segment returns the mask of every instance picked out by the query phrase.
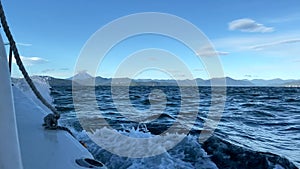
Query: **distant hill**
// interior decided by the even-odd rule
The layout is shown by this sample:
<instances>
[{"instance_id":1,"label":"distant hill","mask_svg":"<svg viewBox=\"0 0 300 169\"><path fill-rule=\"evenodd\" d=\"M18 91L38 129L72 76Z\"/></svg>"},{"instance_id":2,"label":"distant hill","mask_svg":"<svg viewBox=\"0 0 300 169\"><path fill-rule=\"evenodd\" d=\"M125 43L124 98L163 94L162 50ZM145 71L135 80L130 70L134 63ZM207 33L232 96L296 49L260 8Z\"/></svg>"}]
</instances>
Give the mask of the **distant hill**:
<instances>
[{"instance_id":1,"label":"distant hill","mask_svg":"<svg viewBox=\"0 0 300 169\"><path fill-rule=\"evenodd\" d=\"M50 86L71 86L72 84L72 80L66 79L61 79L50 77L49 76L48 81Z\"/></svg>"},{"instance_id":2,"label":"distant hill","mask_svg":"<svg viewBox=\"0 0 300 169\"><path fill-rule=\"evenodd\" d=\"M285 84L286 83L290 83L296 80L289 79L291 80L285 80L277 78L277 79L266 80L260 79L256 79L250 80L250 82L257 86L281 86Z\"/></svg>"},{"instance_id":3,"label":"distant hill","mask_svg":"<svg viewBox=\"0 0 300 169\"><path fill-rule=\"evenodd\" d=\"M291 82L285 83L284 82L284 86L298 87L300 87L300 80L296 80Z\"/></svg>"},{"instance_id":4,"label":"distant hill","mask_svg":"<svg viewBox=\"0 0 300 169\"><path fill-rule=\"evenodd\" d=\"M221 83L225 80L221 78L215 78L208 80L204 80L199 78L194 80L167 80L139 79L134 79L134 80L127 78L113 78L115 79L107 78L103 78L99 76L95 78L85 72L80 72L80 73L68 79L71 79L77 83L81 85L83 85L87 86L92 84L92 82L95 82L95 85L110 85L123 86L129 84L132 86L178 86L176 85L185 86L189 86L193 85L196 80L196 85L201 86L209 86L212 84L217 85L215 86L223 85L223 83ZM236 80L229 77L225 77L226 85L229 86L254 86L254 84L246 80ZM211 82L213 81L214 83Z\"/></svg>"},{"instance_id":5,"label":"distant hill","mask_svg":"<svg viewBox=\"0 0 300 169\"><path fill-rule=\"evenodd\" d=\"M226 85L229 86L254 86L254 84L246 80L236 80L229 77L227 77L225 78L226 82ZM213 78L215 79L211 79L210 81L214 80L214 84L215 82L218 87L218 85L222 85L222 79L220 78Z\"/></svg>"},{"instance_id":6,"label":"distant hill","mask_svg":"<svg viewBox=\"0 0 300 169\"><path fill-rule=\"evenodd\" d=\"M197 86L209 86L212 84L219 86L223 85L224 79L220 78L215 78L207 80L202 79L198 78L194 80L174 80L144 79L140 79L118 78L105 78L98 76L99 77L94 77L85 72L81 72L71 77L66 79L62 79L46 76L41 76L39 77L47 78L50 85L53 86L70 86L74 85L83 86L90 86L94 85L99 86L108 86L112 85L119 86L126 86L130 83L130 86L179 86L177 85L184 86L192 86L196 80ZM226 86L300 86L300 80L286 80L278 79L266 80L260 79L248 80L246 79L242 80L238 80L228 77L225 78ZM13 81L16 81L16 78L12 78Z\"/></svg>"}]
</instances>

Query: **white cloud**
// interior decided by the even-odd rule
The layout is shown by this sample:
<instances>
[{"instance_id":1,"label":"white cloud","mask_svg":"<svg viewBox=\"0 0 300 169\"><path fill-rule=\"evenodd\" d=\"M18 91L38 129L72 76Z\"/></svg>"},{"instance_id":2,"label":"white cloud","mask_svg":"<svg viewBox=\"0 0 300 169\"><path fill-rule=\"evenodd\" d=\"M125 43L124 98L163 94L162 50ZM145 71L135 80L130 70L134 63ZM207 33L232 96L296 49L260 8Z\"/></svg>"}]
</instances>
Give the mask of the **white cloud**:
<instances>
[{"instance_id":1,"label":"white cloud","mask_svg":"<svg viewBox=\"0 0 300 169\"><path fill-rule=\"evenodd\" d=\"M199 56L207 57L216 56L228 55L229 53L230 52L218 51L198 51L196 54Z\"/></svg>"},{"instance_id":2,"label":"white cloud","mask_svg":"<svg viewBox=\"0 0 300 169\"><path fill-rule=\"evenodd\" d=\"M255 21L251 19L247 18L242 18L244 19L239 19L231 21L229 24L229 30L238 30L244 32L262 32L260 33L269 32L273 32L274 30L274 28L272 27L267 27L262 24L258 23Z\"/></svg>"},{"instance_id":3,"label":"white cloud","mask_svg":"<svg viewBox=\"0 0 300 169\"><path fill-rule=\"evenodd\" d=\"M230 53L228 52L221 51L217 51L215 52L219 55L228 55Z\"/></svg>"},{"instance_id":4,"label":"white cloud","mask_svg":"<svg viewBox=\"0 0 300 169\"><path fill-rule=\"evenodd\" d=\"M295 57L299 57L300 47L300 31L290 31L288 32L279 33L273 34L263 34L252 36L240 36L226 37L212 40L213 45L217 48L230 52L230 54L234 54L242 52L256 52L256 54L261 54L265 56L280 56Z\"/></svg>"},{"instance_id":5,"label":"white cloud","mask_svg":"<svg viewBox=\"0 0 300 169\"><path fill-rule=\"evenodd\" d=\"M222 51L217 51L213 49L214 48L207 46L202 47L200 50L198 50L196 54L199 56L206 57L216 56L227 55L230 53Z\"/></svg>"},{"instance_id":6,"label":"white cloud","mask_svg":"<svg viewBox=\"0 0 300 169\"><path fill-rule=\"evenodd\" d=\"M32 46L32 44L26 43L16 43L17 45L22 46L26 46L27 47Z\"/></svg>"},{"instance_id":7,"label":"white cloud","mask_svg":"<svg viewBox=\"0 0 300 169\"><path fill-rule=\"evenodd\" d=\"M47 73L55 71L55 69L45 69L40 72L44 73Z\"/></svg>"},{"instance_id":8,"label":"white cloud","mask_svg":"<svg viewBox=\"0 0 300 169\"><path fill-rule=\"evenodd\" d=\"M28 57L20 56L20 57L22 61L25 66L32 66L38 64L43 64L48 62L48 60L38 57ZM13 63L17 63L16 62L14 58L13 56Z\"/></svg>"},{"instance_id":9,"label":"white cloud","mask_svg":"<svg viewBox=\"0 0 300 169\"><path fill-rule=\"evenodd\" d=\"M287 44L298 43L300 42L300 39L287 39L289 40L274 41L276 42L268 43L261 44L259 45L251 46L250 49L261 50L267 48L276 46L281 45Z\"/></svg>"},{"instance_id":10,"label":"white cloud","mask_svg":"<svg viewBox=\"0 0 300 169\"><path fill-rule=\"evenodd\" d=\"M296 62L300 59L299 55L300 51L300 42L297 41L300 40L300 31L295 30L295 31L282 32L278 32L275 34L260 34L253 36L246 36L248 35L240 36L234 36L215 39L211 40L213 45L218 49L230 52L230 56L223 57L220 59L227 61L227 58L231 59L235 59L242 62L244 58L251 58L248 65L253 65L252 61L257 59L257 64L259 65L265 63L266 60L270 60L270 63L282 60L282 64L289 65L287 69L292 69L290 63L297 64L298 68L300 62ZM246 74L261 74L260 72L249 68L249 71L243 73ZM240 74L236 75L240 77ZM292 73L293 76L296 75Z\"/></svg>"}]
</instances>

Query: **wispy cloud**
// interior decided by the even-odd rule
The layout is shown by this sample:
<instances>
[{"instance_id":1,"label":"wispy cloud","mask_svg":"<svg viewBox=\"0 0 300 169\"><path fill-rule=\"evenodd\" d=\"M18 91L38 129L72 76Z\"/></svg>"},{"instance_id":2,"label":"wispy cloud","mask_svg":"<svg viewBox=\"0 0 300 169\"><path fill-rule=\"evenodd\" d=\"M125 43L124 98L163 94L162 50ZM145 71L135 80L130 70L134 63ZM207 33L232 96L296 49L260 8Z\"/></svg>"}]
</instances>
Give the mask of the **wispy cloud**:
<instances>
[{"instance_id":1,"label":"wispy cloud","mask_svg":"<svg viewBox=\"0 0 300 169\"><path fill-rule=\"evenodd\" d=\"M292 58L299 57L300 47L300 31L290 31L288 32L272 34L262 34L254 36L237 36L214 39L212 41L214 45L217 48L230 52L230 54L234 54L242 52L256 52L256 54L260 54L264 56L284 56Z\"/></svg>"},{"instance_id":2,"label":"wispy cloud","mask_svg":"<svg viewBox=\"0 0 300 169\"><path fill-rule=\"evenodd\" d=\"M60 68L59 70L65 71L70 70L69 68Z\"/></svg>"},{"instance_id":3,"label":"wispy cloud","mask_svg":"<svg viewBox=\"0 0 300 169\"><path fill-rule=\"evenodd\" d=\"M274 41L276 42L268 43L261 44L259 45L251 46L250 49L261 50L267 48L276 46L281 45L287 44L298 43L300 42L300 39L287 39L289 40Z\"/></svg>"},{"instance_id":4,"label":"wispy cloud","mask_svg":"<svg viewBox=\"0 0 300 169\"><path fill-rule=\"evenodd\" d=\"M20 56L20 57L22 61L25 66L31 66L39 64L43 64L48 63L48 60L38 57L28 57ZM15 59L13 59L13 63L16 63Z\"/></svg>"},{"instance_id":5,"label":"wispy cloud","mask_svg":"<svg viewBox=\"0 0 300 169\"><path fill-rule=\"evenodd\" d=\"M193 71L198 72L206 71L204 70L206 69L196 68L194 69L193 70Z\"/></svg>"},{"instance_id":6,"label":"wispy cloud","mask_svg":"<svg viewBox=\"0 0 300 169\"><path fill-rule=\"evenodd\" d=\"M33 45L29 43L16 43L17 45L21 46L25 46L28 47Z\"/></svg>"},{"instance_id":7,"label":"wispy cloud","mask_svg":"<svg viewBox=\"0 0 300 169\"><path fill-rule=\"evenodd\" d=\"M242 18L244 19L239 19L229 22L229 30L238 30L244 32L259 32L263 33L268 32L273 32L274 30L274 28L273 27L269 27L265 26L262 24L258 23L255 21L251 19L247 18Z\"/></svg>"},{"instance_id":8,"label":"wispy cloud","mask_svg":"<svg viewBox=\"0 0 300 169\"><path fill-rule=\"evenodd\" d=\"M52 68L50 69L45 69L40 72L44 73L47 73L55 71L56 70Z\"/></svg>"},{"instance_id":9,"label":"wispy cloud","mask_svg":"<svg viewBox=\"0 0 300 169\"><path fill-rule=\"evenodd\" d=\"M257 75L245 74L244 77L248 79L254 79L260 77Z\"/></svg>"},{"instance_id":10,"label":"wispy cloud","mask_svg":"<svg viewBox=\"0 0 300 169\"><path fill-rule=\"evenodd\" d=\"M212 47L208 46L206 46L202 47L202 48L198 50L196 54L199 56L208 57L215 56L228 55L229 53L230 52L218 51L214 50Z\"/></svg>"},{"instance_id":11,"label":"wispy cloud","mask_svg":"<svg viewBox=\"0 0 300 169\"><path fill-rule=\"evenodd\" d=\"M300 19L300 13L294 13L292 14L276 18L269 19L268 22L271 23L284 23L288 22L299 21Z\"/></svg>"},{"instance_id":12,"label":"wispy cloud","mask_svg":"<svg viewBox=\"0 0 300 169\"><path fill-rule=\"evenodd\" d=\"M215 52L219 55L228 55L230 53L228 52L221 51L217 51Z\"/></svg>"},{"instance_id":13,"label":"wispy cloud","mask_svg":"<svg viewBox=\"0 0 300 169\"><path fill-rule=\"evenodd\" d=\"M228 55L229 53L230 52L218 51L210 51L212 52L208 51L200 51L196 53L198 56L209 57L213 56L217 56Z\"/></svg>"}]
</instances>

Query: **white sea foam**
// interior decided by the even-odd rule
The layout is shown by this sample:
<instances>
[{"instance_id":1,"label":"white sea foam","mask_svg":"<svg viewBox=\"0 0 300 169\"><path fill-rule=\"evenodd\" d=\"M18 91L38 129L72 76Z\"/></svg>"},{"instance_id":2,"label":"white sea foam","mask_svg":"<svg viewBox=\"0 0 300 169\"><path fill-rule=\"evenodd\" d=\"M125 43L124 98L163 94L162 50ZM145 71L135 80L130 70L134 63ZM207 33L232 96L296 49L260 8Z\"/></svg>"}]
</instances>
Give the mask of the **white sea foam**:
<instances>
[{"instance_id":1,"label":"white sea foam","mask_svg":"<svg viewBox=\"0 0 300 169\"><path fill-rule=\"evenodd\" d=\"M48 77L32 76L31 78L33 82L38 90L48 103L52 104L53 100L53 99L50 94L50 88L51 88L48 82ZM12 80L14 85L15 86L20 90L29 98L33 101L45 111L49 113L50 111L47 107L42 104L34 94L29 86L25 80L25 79L21 78L23 79L14 79Z\"/></svg>"},{"instance_id":2,"label":"white sea foam","mask_svg":"<svg viewBox=\"0 0 300 169\"><path fill-rule=\"evenodd\" d=\"M166 169L181 168L188 169L197 168L216 169L217 167L210 159L206 152L203 150L197 140L197 137L189 135L184 138L182 142L181 142L173 148L159 155L143 158L135 158L121 157L101 148L94 143L90 141L89 145L89 149L97 159L104 163L110 168L124 168L135 169L133 168L147 169L151 168ZM153 144L152 142L148 142L147 145L133 143L125 143L111 135L105 135L110 142L111 148L120 149L127 151L131 154L139 154L143 147ZM155 137L151 133L146 130L136 129L132 128L121 131L117 131L121 134L134 138L144 138ZM105 128L99 129L92 133L83 131L83 132L77 134L80 140L86 140L89 135L93 140L102 138L104 133L111 133L111 129L104 127ZM164 144L168 144L174 137L178 137L178 134L166 134L167 140ZM158 146L148 151L156 151L156 149L160 149L164 146ZM158 139L163 136L157 136L157 140Z\"/></svg>"},{"instance_id":3,"label":"white sea foam","mask_svg":"<svg viewBox=\"0 0 300 169\"><path fill-rule=\"evenodd\" d=\"M276 164L274 168L275 169L285 169L281 166L282 165Z\"/></svg>"}]
</instances>

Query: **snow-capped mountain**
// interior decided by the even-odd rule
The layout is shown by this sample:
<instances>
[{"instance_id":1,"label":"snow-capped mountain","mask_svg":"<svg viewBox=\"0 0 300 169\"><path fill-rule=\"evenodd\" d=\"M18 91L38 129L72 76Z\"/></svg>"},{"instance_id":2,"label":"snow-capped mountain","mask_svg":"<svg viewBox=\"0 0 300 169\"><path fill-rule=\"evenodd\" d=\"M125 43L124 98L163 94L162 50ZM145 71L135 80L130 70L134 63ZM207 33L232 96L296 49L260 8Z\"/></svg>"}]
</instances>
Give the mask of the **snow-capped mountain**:
<instances>
[{"instance_id":1,"label":"snow-capped mountain","mask_svg":"<svg viewBox=\"0 0 300 169\"><path fill-rule=\"evenodd\" d=\"M73 76L67 79L72 80L76 80L74 81L81 80L94 79L94 77L93 77L85 71L82 71Z\"/></svg>"}]
</instances>

